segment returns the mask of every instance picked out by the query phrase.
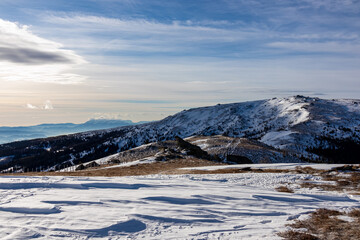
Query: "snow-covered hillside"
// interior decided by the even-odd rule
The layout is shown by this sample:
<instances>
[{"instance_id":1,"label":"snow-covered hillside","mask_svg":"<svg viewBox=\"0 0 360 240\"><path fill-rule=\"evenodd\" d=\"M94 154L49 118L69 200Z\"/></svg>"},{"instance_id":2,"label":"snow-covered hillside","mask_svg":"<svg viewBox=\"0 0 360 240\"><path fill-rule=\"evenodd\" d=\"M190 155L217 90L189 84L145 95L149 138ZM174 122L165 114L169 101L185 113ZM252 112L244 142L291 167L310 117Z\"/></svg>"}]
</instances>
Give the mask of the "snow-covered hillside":
<instances>
[{"instance_id":1,"label":"snow-covered hillside","mask_svg":"<svg viewBox=\"0 0 360 240\"><path fill-rule=\"evenodd\" d=\"M129 126L106 130L88 132L55 138L4 145L0 145L0 158L15 155L19 152L28 159L33 156L34 161L42 158L47 160L47 154L58 163L69 160L85 162L103 157L124 150L139 146L145 143L174 139L175 136L186 137L197 135L221 135L253 139L295 155L310 158L317 158L317 156L330 157L321 151L325 148L338 149L349 152L346 148L350 145L340 146L341 141L349 141L355 144L350 146L356 150L360 141L360 100L329 100L299 96L229 104L219 104L215 106L198 108L183 111L159 121L133 126ZM332 159L332 161L347 161L348 159Z\"/></svg>"},{"instance_id":2,"label":"snow-covered hillside","mask_svg":"<svg viewBox=\"0 0 360 240\"><path fill-rule=\"evenodd\" d=\"M152 142L171 138L177 135L182 137L186 137L196 135L224 135L234 137L243 137L253 139L258 139L262 142L277 148L301 152L305 151L306 148L320 144L320 137L326 137L336 139L350 138L357 141L360 141L360 100L326 100L315 98L298 96L287 98L276 98L268 100L239 103L219 105L207 107L191 109L168 117L161 121L150 124L140 126L130 127L125 136L112 140L121 147L128 145L130 142L139 145L144 142Z\"/></svg>"},{"instance_id":3,"label":"snow-covered hillside","mask_svg":"<svg viewBox=\"0 0 360 240\"><path fill-rule=\"evenodd\" d=\"M360 100L328 100L299 96L285 98L275 98L268 100L219 105L192 109L175 114L155 123L126 128L124 136L112 139L109 143L115 143L121 148L132 146L138 146L145 142L153 142L166 139L170 139L177 135L183 137L187 137L195 135L222 135L255 139L273 147L309 156L307 149L311 147L326 147L332 144L325 139L349 139L360 142Z\"/></svg>"}]
</instances>

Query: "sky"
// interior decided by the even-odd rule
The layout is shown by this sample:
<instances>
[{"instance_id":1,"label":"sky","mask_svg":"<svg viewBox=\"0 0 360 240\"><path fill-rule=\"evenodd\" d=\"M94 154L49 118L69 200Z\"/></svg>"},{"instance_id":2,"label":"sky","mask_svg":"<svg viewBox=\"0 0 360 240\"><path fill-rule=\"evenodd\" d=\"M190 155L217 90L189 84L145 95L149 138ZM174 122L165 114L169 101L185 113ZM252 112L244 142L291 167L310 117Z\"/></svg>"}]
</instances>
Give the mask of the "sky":
<instances>
[{"instance_id":1,"label":"sky","mask_svg":"<svg viewBox=\"0 0 360 240\"><path fill-rule=\"evenodd\" d=\"M354 0L196 0L79 0L75 1L61 0L0 0L0 126L24 126L44 123L83 122L93 118L126 119L137 121L157 120L185 109L211 105L297 95L314 96L325 98L360 98L360 0Z\"/></svg>"}]
</instances>

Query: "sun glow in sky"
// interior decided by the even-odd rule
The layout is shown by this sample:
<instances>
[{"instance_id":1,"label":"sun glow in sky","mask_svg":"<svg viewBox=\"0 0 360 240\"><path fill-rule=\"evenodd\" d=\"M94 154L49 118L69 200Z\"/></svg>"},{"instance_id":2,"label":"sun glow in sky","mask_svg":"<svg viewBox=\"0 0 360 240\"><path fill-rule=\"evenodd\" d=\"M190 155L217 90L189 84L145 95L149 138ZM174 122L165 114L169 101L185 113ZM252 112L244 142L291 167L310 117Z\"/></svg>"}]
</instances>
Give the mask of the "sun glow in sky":
<instances>
[{"instance_id":1,"label":"sun glow in sky","mask_svg":"<svg viewBox=\"0 0 360 240\"><path fill-rule=\"evenodd\" d=\"M30 125L43 123L74 122L83 122L91 118L118 118L136 121L160 119L184 109L201 106L300 94L328 98L360 98L360 0L297 0L293 1L241 0L151 0L147 1L133 0L79 0L75 1L57 0L1 0L0 5L0 126Z\"/></svg>"}]
</instances>

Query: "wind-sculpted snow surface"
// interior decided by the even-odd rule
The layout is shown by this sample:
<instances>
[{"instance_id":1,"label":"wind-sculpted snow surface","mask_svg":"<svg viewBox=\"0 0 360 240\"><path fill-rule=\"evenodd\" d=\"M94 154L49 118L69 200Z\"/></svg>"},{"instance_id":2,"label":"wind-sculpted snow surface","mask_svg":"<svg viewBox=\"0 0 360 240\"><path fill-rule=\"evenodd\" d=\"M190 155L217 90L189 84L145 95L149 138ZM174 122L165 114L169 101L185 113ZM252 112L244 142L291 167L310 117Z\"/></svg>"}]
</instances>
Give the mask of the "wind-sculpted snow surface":
<instances>
[{"instance_id":1,"label":"wind-sculpted snow surface","mask_svg":"<svg viewBox=\"0 0 360 240\"><path fill-rule=\"evenodd\" d=\"M297 183L303 180L317 181L321 178L308 175L301 175L266 173L245 173L243 174L215 175L177 175L173 176L159 175L136 177L107 178L63 177L8 177L0 178L0 218L1 226L0 239L119 239L281 239L275 234L285 229L284 225L291 220L305 217L309 213L319 208L344 209L359 206L359 196L299 189L293 194L276 192L274 188L285 183Z\"/></svg>"},{"instance_id":2,"label":"wind-sculpted snow surface","mask_svg":"<svg viewBox=\"0 0 360 240\"><path fill-rule=\"evenodd\" d=\"M310 158L318 156L310 149L323 148L337 149L340 141L347 140L358 144L360 140L360 100L328 100L299 96L285 98L277 98L266 100L228 104L219 104L215 106L198 108L183 111L160 121L106 130L89 132L65 136L0 145L0 158L7 157L7 167L11 167L15 164L22 166L24 162L22 158L29 162L24 166L30 168L34 163L52 160L57 164L71 160L73 163L85 162L105 157L114 153L136 147L146 143L173 139L177 136L186 137L197 135L221 135L258 140L273 147L287 151L291 154L300 155ZM54 165L47 162L42 166Z\"/></svg>"}]
</instances>

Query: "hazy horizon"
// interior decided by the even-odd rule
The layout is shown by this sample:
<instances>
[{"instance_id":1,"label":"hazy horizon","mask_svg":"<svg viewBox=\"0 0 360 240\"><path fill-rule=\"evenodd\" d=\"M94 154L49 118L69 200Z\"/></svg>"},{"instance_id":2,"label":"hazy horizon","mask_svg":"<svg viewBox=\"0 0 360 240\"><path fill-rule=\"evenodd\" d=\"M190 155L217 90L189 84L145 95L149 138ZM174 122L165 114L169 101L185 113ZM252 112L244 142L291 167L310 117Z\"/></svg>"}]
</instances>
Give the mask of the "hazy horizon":
<instances>
[{"instance_id":1,"label":"hazy horizon","mask_svg":"<svg viewBox=\"0 0 360 240\"><path fill-rule=\"evenodd\" d=\"M171 115L181 112L183 110L187 110L191 108L183 108L185 109L180 109L179 111L169 115L165 116L164 117L159 119L143 120L136 121L129 119L122 118L109 116L108 117L104 116L103 116L92 118L87 119L83 121L73 122L60 122L62 121L54 122L41 122L33 124L25 125L0 125L0 128L5 127L15 127L13 128L22 127L29 127L41 125L46 124L55 124L53 125L60 124L75 124L77 125L82 124L93 121L94 120L104 120L109 121L113 120L118 121L130 121L135 124L138 123L149 122L161 120ZM313 95L311 96L306 96L305 94L305 97L312 97L324 99L331 99L329 98L324 98L320 96ZM216 104L228 104L234 103L236 102L232 102L220 103L220 102ZM204 106L194 106L193 108L210 106L211 105L206 105ZM264 100L266 99L256 99L252 101ZM292 97L290 96L284 96L287 97ZM243 101L241 102L245 102L247 101ZM296 95L291 95L294 96ZM253 100L248 100L251 101Z\"/></svg>"},{"instance_id":2,"label":"hazy horizon","mask_svg":"<svg viewBox=\"0 0 360 240\"><path fill-rule=\"evenodd\" d=\"M47 1L5 0L0 2L0 126L27 126L45 123L81 123L93 118L121 119L135 122L157 120L185 109L224 103L238 102L296 95L315 96L322 98L360 98L360 38L359 34L360 2L353 0L342 1L330 0L267 1L263 0L229 0L169 1L109 0L103 1L89 0L67 1L61 0Z\"/></svg>"}]
</instances>

